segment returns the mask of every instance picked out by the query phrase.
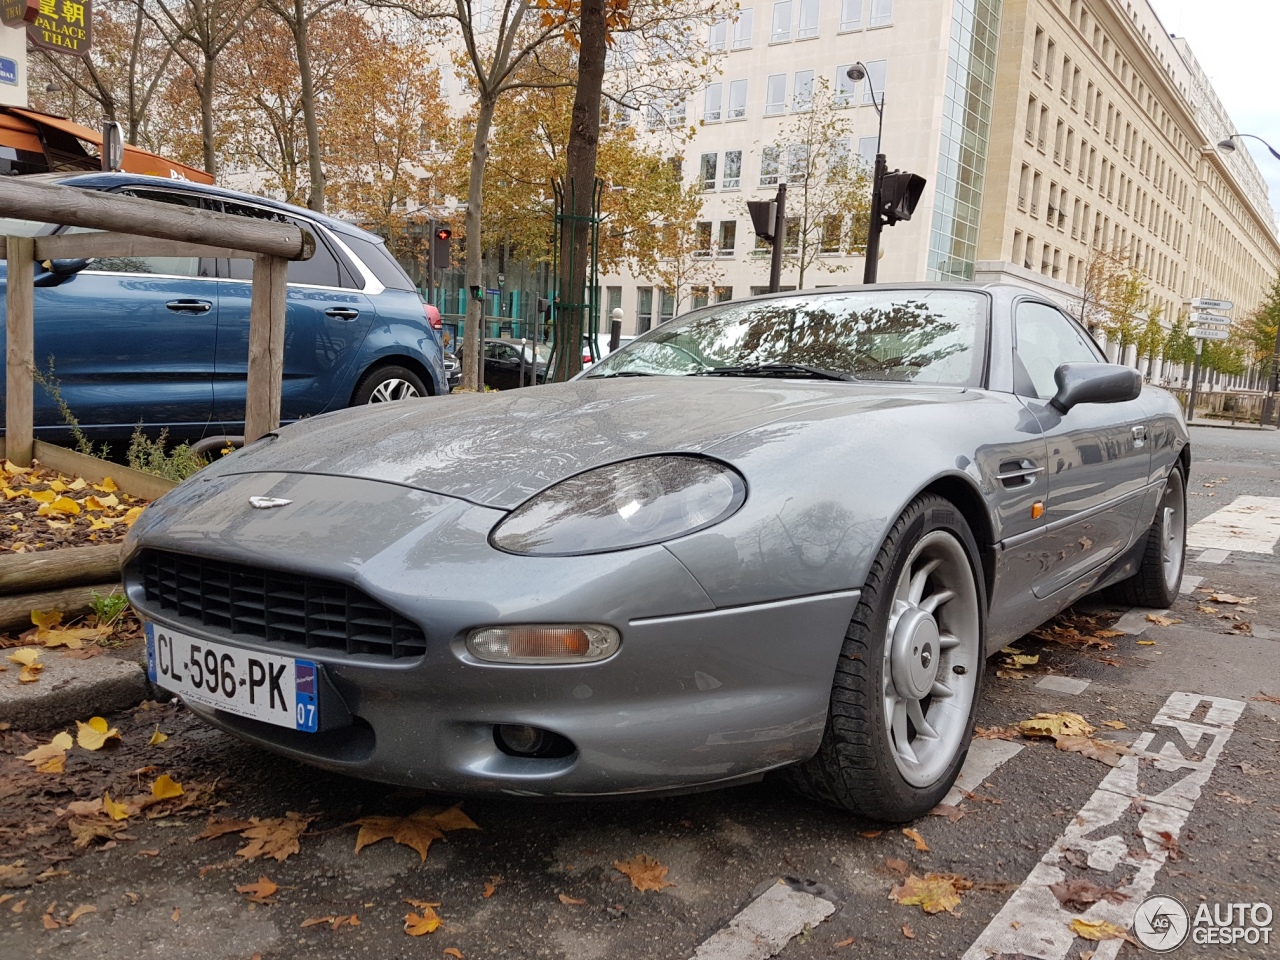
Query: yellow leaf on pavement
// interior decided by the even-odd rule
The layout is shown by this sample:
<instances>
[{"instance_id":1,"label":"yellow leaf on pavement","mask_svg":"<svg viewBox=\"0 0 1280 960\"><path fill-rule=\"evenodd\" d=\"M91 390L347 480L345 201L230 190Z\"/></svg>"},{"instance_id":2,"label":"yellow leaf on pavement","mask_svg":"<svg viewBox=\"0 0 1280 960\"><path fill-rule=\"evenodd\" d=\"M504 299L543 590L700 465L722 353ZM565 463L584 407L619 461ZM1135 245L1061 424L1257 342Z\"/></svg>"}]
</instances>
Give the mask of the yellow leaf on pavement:
<instances>
[{"instance_id":1,"label":"yellow leaf on pavement","mask_svg":"<svg viewBox=\"0 0 1280 960\"><path fill-rule=\"evenodd\" d=\"M359 819L353 822L360 827L356 843L355 854L367 846L385 839L407 846L419 853L421 860L425 860L431 843L435 840L442 839L446 831L461 829L479 829L477 825L460 810L460 804L440 812L431 812L427 807L405 817L381 816L372 816Z\"/></svg>"},{"instance_id":2,"label":"yellow leaf on pavement","mask_svg":"<svg viewBox=\"0 0 1280 960\"><path fill-rule=\"evenodd\" d=\"M46 630L54 627L60 624L62 620L62 612L54 610L41 611L39 610L32 610L30 617L31 621L35 626L41 630Z\"/></svg>"},{"instance_id":3,"label":"yellow leaf on pavement","mask_svg":"<svg viewBox=\"0 0 1280 960\"><path fill-rule=\"evenodd\" d=\"M1127 725L1123 721L1115 720L1102 721L1102 726L1112 729L1127 729Z\"/></svg>"},{"instance_id":4,"label":"yellow leaf on pavement","mask_svg":"<svg viewBox=\"0 0 1280 960\"><path fill-rule=\"evenodd\" d=\"M561 892L558 896L559 901L563 904L573 906L584 905L587 901L584 899L575 898Z\"/></svg>"},{"instance_id":5,"label":"yellow leaf on pavement","mask_svg":"<svg viewBox=\"0 0 1280 960\"><path fill-rule=\"evenodd\" d=\"M57 499L57 494L51 490L41 491L35 491L27 490L23 491L32 498L43 504L50 504Z\"/></svg>"},{"instance_id":6,"label":"yellow leaf on pavement","mask_svg":"<svg viewBox=\"0 0 1280 960\"><path fill-rule=\"evenodd\" d=\"M154 733L148 741L148 746L154 746L162 743L169 739L168 735L161 732L157 723Z\"/></svg>"},{"instance_id":7,"label":"yellow leaf on pavement","mask_svg":"<svg viewBox=\"0 0 1280 960\"><path fill-rule=\"evenodd\" d=\"M109 792L104 792L102 803L103 808L110 818L115 821L119 821L127 819L130 814L128 805L115 801L110 798Z\"/></svg>"},{"instance_id":8,"label":"yellow leaf on pavement","mask_svg":"<svg viewBox=\"0 0 1280 960\"><path fill-rule=\"evenodd\" d=\"M177 798L184 794L181 784L177 783L167 774L163 774L154 781L151 790L152 796L161 800Z\"/></svg>"},{"instance_id":9,"label":"yellow leaf on pavement","mask_svg":"<svg viewBox=\"0 0 1280 960\"><path fill-rule=\"evenodd\" d=\"M36 682L45 665L37 661L41 651L33 647L23 647L8 656L8 660L23 666L19 674L19 683L25 683Z\"/></svg>"},{"instance_id":10,"label":"yellow leaf on pavement","mask_svg":"<svg viewBox=\"0 0 1280 960\"><path fill-rule=\"evenodd\" d=\"M404 919L404 932L411 936L420 936L432 933L444 924L436 913L435 908L441 905L437 903L432 903L416 900L406 900L405 902L417 908L421 913L409 912Z\"/></svg>"},{"instance_id":11,"label":"yellow leaf on pavement","mask_svg":"<svg viewBox=\"0 0 1280 960\"><path fill-rule=\"evenodd\" d=\"M111 493L117 492L118 488L114 481L109 477L105 477L100 484L94 484L94 489L100 492Z\"/></svg>"},{"instance_id":12,"label":"yellow leaf on pavement","mask_svg":"<svg viewBox=\"0 0 1280 960\"><path fill-rule=\"evenodd\" d=\"M117 728L109 726L106 720L101 717L93 717L86 723L77 720L78 731L76 741L78 745L87 750L96 751L102 748L109 740L120 740L120 734Z\"/></svg>"},{"instance_id":13,"label":"yellow leaf on pavement","mask_svg":"<svg viewBox=\"0 0 1280 960\"><path fill-rule=\"evenodd\" d=\"M37 633L37 641L42 645L49 648L54 648L62 646L77 650L81 649L85 641L96 641L102 637L106 631L99 627L82 627L77 628L42 630Z\"/></svg>"},{"instance_id":14,"label":"yellow leaf on pavement","mask_svg":"<svg viewBox=\"0 0 1280 960\"><path fill-rule=\"evenodd\" d=\"M455 958L455 960L464 960L464 955L457 948L452 947L444 949L443 954L450 957Z\"/></svg>"},{"instance_id":15,"label":"yellow leaf on pavement","mask_svg":"<svg viewBox=\"0 0 1280 960\"><path fill-rule=\"evenodd\" d=\"M1125 929L1107 921L1090 921L1077 917L1072 920L1068 926L1080 938L1093 941L1102 941L1114 939L1129 939Z\"/></svg>"},{"instance_id":16,"label":"yellow leaf on pavement","mask_svg":"<svg viewBox=\"0 0 1280 960\"><path fill-rule=\"evenodd\" d=\"M1160 626L1169 626L1181 623L1182 621L1175 618L1167 617L1158 614L1152 613L1146 616L1147 621Z\"/></svg>"},{"instance_id":17,"label":"yellow leaf on pavement","mask_svg":"<svg viewBox=\"0 0 1280 960\"><path fill-rule=\"evenodd\" d=\"M138 506L139 507L134 507L127 511L125 515L121 518L126 525L131 527L144 510L144 507Z\"/></svg>"},{"instance_id":18,"label":"yellow leaf on pavement","mask_svg":"<svg viewBox=\"0 0 1280 960\"><path fill-rule=\"evenodd\" d=\"M71 491L77 491L87 488L87 481L82 478L77 478L67 486L67 489Z\"/></svg>"},{"instance_id":19,"label":"yellow leaf on pavement","mask_svg":"<svg viewBox=\"0 0 1280 960\"><path fill-rule=\"evenodd\" d=\"M74 500L65 496L59 496L50 503L43 503L36 513L41 516L60 515L77 515L81 513L81 506Z\"/></svg>"},{"instance_id":20,"label":"yellow leaf on pavement","mask_svg":"<svg viewBox=\"0 0 1280 960\"><path fill-rule=\"evenodd\" d=\"M73 925L82 917L88 914L97 912L97 907L91 904L87 904L76 907L67 918L64 922L65 927Z\"/></svg>"},{"instance_id":21,"label":"yellow leaf on pavement","mask_svg":"<svg viewBox=\"0 0 1280 960\"><path fill-rule=\"evenodd\" d=\"M257 882L236 887L236 892L244 894L250 903L269 904L275 902L269 899L279 890L278 885L261 874Z\"/></svg>"},{"instance_id":22,"label":"yellow leaf on pavement","mask_svg":"<svg viewBox=\"0 0 1280 960\"><path fill-rule=\"evenodd\" d=\"M71 736L64 731L54 736L50 742L37 747L21 757L42 772L63 772L67 751L73 747L74 742Z\"/></svg>"},{"instance_id":23,"label":"yellow leaf on pavement","mask_svg":"<svg viewBox=\"0 0 1280 960\"><path fill-rule=\"evenodd\" d=\"M314 818L289 811L283 818L267 818L240 832L242 837L251 841L235 853L246 860L253 860L260 856L267 856L281 862L300 850L300 837Z\"/></svg>"},{"instance_id":24,"label":"yellow leaf on pavement","mask_svg":"<svg viewBox=\"0 0 1280 960\"><path fill-rule=\"evenodd\" d=\"M103 530L110 530L114 526L115 520L110 517L92 518L89 529L92 531Z\"/></svg>"},{"instance_id":25,"label":"yellow leaf on pavement","mask_svg":"<svg viewBox=\"0 0 1280 960\"><path fill-rule=\"evenodd\" d=\"M927 874L923 879L912 874L901 884L894 887L889 898L903 905L920 905L926 914L934 914L945 911L954 913L954 908L960 904L961 899L953 879L947 875Z\"/></svg>"},{"instance_id":26,"label":"yellow leaf on pavement","mask_svg":"<svg viewBox=\"0 0 1280 960\"><path fill-rule=\"evenodd\" d=\"M1112 767L1118 766L1124 756L1130 753L1129 749L1122 744L1109 741L1099 740L1085 736L1060 736L1054 739L1057 749L1068 752L1075 752L1104 763Z\"/></svg>"},{"instance_id":27,"label":"yellow leaf on pavement","mask_svg":"<svg viewBox=\"0 0 1280 960\"><path fill-rule=\"evenodd\" d=\"M1094 732L1094 728L1079 714L1070 712L1060 712L1058 713L1040 713L1031 719L1020 721L1017 728L1026 736L1038 737L1077 736L1088 736Z\"/></svg>"},{"instance_id":28,"label":"yellow leaf on pavement","mask_svg":"<svg viewBox=\"0 0 1280 960\"><path fill-rule=\"evenodd\" d=\"M901 831L906 837L914 842L915 848L918 852L929 852L929 848L922 835L915 828L905 828Z\"/></svg>"},{"instance_id":29,"label":"yellow leaf on pavement","mask_svg":"<svg viewBox=\"0 0 1280 960\"><path fill-rule=\"evenodd\" d=\"M648 891L658 892L668 886L676 886L673 882L666 880L669 868L653 858L642 853L627 861L614 861L613 866L629 878L634 889L641 892Z\"/></svg>"}]
</instances>

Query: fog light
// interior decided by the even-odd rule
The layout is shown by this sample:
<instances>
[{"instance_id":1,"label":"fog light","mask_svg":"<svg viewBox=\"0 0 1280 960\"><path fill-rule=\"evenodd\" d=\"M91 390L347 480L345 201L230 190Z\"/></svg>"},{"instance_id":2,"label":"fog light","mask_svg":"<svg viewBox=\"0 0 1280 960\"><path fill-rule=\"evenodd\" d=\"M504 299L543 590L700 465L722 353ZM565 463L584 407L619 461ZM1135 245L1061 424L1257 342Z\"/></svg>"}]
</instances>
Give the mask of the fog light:
<instances>
[{"instance_id":1,"label":"fog light","mask_svg":"<svg viewBox=\"0 0 1280 960\"><path fill-rule=\"evenodd\" d=\"M555 758L568 756L574 752L573 744L562 736L551 731L524 724L499 724L494 727L495 742L503 752L513 756L544 758Z\"/></svg>"},{"instance_id":2,"label":"fog light","mask_svg":"<svg viewBox=\"0 0 1280 960\"><path fill-rule=\"evenodd\" d=\"M493 662L536 664L567 664L599 661L612 655L619 648L620 636L614 628L604 625L521 625L517 626L481 628L471 631L466 642L467 650L478 659Z\"/></svg>"}]
</instances>

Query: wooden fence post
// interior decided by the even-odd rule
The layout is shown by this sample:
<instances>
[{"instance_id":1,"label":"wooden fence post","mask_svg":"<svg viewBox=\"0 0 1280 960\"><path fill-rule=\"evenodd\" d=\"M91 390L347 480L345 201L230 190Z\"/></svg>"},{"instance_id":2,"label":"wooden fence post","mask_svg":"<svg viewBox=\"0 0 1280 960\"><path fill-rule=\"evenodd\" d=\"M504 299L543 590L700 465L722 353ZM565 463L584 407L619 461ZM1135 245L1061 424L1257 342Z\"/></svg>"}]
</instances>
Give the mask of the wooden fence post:
<instances>
[{"instance_id":1,"label":"wooden fence post","mask_svg":"<svg viewBox=\"0 0 1280 960\"><path fill-rule=\"evenodd\" d=\"M254 261L251 294L248 368L246 396L245 443L249 443L279 428L287 298L287 259L259 254Z\"/></svg>"},{"instance_id":2,"label":"wooden fence post","mask_svg":"<svg viewBox=\"0 0 1280 960\"><path fill-rule=\"evenodd\" d=\"M6 456L18 466L29 466L32 458L33 423L34 324L33 320L34 276L34 240L30 237L9 236L6 240L7 275L6 384Z\"/></svg>"}]
</instances>

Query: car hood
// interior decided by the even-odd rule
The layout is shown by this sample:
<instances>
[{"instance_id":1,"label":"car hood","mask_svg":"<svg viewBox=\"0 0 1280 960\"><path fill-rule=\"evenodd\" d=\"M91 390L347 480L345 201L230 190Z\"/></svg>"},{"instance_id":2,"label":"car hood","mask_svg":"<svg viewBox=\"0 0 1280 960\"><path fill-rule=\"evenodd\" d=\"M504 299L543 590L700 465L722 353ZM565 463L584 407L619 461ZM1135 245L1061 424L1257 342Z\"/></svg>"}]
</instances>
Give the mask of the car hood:
<instances>
[{"instance_id":1,"label":"car hood","mask_svg":"<svg viewBox=\"0 0 1280 960\"><path fill-rule=\"evenodd\" d=\"M210 467L214 475L266 472L323 474L373 479L458 498L489 507L509 509L562 478L615 461L664 452L716 453L718 443L785 422L792 424L959 401L967 395L963 389L906 385L740 378L599 378L488 394L460 394L351 409L300 422ZM769 435L797 438L800 429L774 430Z\"/></svg>"}]
</instances>

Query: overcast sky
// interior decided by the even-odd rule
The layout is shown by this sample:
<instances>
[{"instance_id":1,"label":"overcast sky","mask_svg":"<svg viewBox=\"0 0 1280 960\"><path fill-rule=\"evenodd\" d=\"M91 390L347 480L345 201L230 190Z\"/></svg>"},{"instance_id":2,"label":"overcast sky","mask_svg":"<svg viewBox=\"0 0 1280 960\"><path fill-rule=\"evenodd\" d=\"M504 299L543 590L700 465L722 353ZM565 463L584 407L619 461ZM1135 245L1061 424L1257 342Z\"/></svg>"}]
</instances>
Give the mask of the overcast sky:
<instances>
[{"instance_id":1,"label":"overcast sky","mask_svg":"<svg viewBox=\"0 0 1280 960\"><path fill-rule=\"evenodd\" d=\"M1261 136L1280 152L1280 84L1276 75L1277 43L1280 38L1280 0L1149 0L1169 33L1186 38L1236 125L1237 131ZM1272 207L1280 209L1280 162L1255 140L1245 139L1268 185Z\"/></svg>"}]
</instances>

